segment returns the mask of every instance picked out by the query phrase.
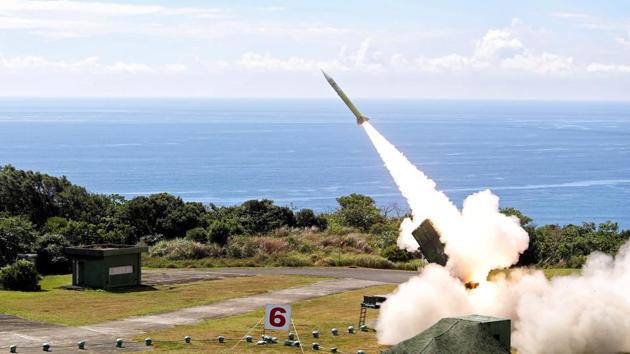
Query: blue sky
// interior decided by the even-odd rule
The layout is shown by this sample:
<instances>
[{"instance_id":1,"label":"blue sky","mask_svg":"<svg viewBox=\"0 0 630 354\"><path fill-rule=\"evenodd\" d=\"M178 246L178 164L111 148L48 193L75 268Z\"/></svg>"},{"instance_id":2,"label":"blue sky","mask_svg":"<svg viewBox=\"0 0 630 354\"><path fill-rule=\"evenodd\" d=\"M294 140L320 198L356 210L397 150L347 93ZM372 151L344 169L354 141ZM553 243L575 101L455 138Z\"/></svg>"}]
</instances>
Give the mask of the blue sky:
<instances>
[{"instance_id":1,"label":"blue sky","mask_svg":"<svg viewBox=\"0 0 630 354\"><path fill-rule=\"evenodd\" d=\"M324 68L353 96L383 98L629 100L630 84L630 3L626 1L320 1L150 1L0 0L0 96L211 97L330 97L331 92L317 69Z\"/></svg>"}]
</instances>

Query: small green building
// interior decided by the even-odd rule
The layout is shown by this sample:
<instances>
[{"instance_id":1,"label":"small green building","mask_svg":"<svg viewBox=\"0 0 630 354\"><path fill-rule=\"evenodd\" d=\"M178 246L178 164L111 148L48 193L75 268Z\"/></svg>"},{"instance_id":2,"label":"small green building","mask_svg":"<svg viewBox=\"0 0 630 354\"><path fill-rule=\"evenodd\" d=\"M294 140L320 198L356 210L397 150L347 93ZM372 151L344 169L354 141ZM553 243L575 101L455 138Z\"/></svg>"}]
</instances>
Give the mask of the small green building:
<instances>
[{"instance_id":1,"label":"small green building","mask_svg":"<svg viewBox=\"0 0 630 354\"><path fill-rule=\"evenodd\" d=\"M147 247L111 244L98 244L78 247L69 247L65 249L65 253L72 258L72 265L73 275L72 282L73 286L92 288L108 289L139 286L141 285L141 253L148 251Z\"/></svg>"}]
</instances>

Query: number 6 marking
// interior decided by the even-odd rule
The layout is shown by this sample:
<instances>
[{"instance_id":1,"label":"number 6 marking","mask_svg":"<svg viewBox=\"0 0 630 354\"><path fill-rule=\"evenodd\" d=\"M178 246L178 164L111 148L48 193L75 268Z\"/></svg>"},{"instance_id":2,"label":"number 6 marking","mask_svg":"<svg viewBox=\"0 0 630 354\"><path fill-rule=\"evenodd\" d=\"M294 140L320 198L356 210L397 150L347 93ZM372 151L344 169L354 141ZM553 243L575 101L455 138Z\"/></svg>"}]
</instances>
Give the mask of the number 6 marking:
<instances>
[{"instance_id":1,"label":"number 6 marking","mask_svg":"<svg viewBox=\"0 0 630 354\"><path fill-rule=\"evenodd\" d=\"M278 327L283 327L286 323L286 319L284 315L286 314L286 310L282 308L273 308L270 312L270 322L273 326Z\"/></svg>"}]
</instances>

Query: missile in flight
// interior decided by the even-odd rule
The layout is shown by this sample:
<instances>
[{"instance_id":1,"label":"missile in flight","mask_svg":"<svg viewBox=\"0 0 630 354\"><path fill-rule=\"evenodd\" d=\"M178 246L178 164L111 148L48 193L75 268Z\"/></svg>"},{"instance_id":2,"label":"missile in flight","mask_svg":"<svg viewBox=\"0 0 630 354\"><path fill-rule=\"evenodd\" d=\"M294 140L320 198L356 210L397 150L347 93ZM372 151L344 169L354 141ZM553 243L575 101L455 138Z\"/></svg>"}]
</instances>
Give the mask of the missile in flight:
<instances>
[{"instance_id":1,"label":"missile in flight","mask_svg":"<svg viewBox=\"0 0 630 354\"><path fill-rule=\"evenodd\" d=\"M363 115L351 101L348 97L332 78L328 75L322 70L324 76L328 82L336 92L346 105L352 112L355 115L358 126L370 119Z\"/></svg>"}]
</instances>

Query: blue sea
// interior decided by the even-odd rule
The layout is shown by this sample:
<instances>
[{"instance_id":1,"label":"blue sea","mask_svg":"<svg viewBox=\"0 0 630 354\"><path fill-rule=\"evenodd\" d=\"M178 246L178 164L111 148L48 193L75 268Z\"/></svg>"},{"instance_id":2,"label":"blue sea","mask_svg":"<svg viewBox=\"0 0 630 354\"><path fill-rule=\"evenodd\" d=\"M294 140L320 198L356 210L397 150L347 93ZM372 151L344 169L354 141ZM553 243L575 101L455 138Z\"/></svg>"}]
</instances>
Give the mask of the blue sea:
<instances>
[{"instance_id":1,"label":"blue sea","mask_svg":"<svg viewBox=\"0 0 630 354\"><path fill-rule=\"evenodd\" d=\"M120 194L129 197L167 191L190 201L228 205L255 198L269 198L282 205L328 211L337 207L335 198L350 193L371 195L381 207L397 205L403 211L407 206L362 129L355 124L353 117L340 100L154 99L2 99L0 103L0 163L67 177L74 183L87 187L91 192ZM488 187L501 198L501 206L518 208L538 224L616 221L624 228L630 228L630 103L590 102L424 101L388 100L356 100L357 105L370 117L374 126L404 153L459 205L467 195Z\"/></svg>"}]
</instances>

